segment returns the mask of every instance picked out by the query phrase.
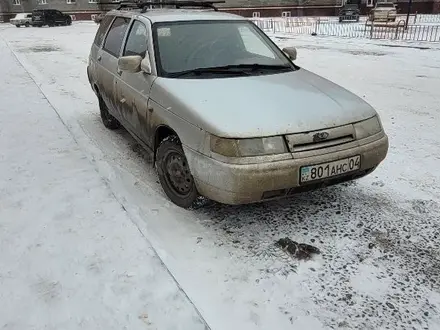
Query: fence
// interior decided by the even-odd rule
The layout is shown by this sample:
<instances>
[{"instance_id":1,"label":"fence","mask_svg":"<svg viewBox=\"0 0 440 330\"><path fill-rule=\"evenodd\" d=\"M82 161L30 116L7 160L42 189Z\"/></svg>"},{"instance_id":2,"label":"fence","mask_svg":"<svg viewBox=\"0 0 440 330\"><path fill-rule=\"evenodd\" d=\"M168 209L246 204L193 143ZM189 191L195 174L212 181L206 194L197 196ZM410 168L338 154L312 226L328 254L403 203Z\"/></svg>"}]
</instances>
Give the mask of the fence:
<instances>
[{"instance_id":1,"label":"fence","mask_svg":"<svg viewBox=\"0 0 440 330\"><path fill-rule=\"evenodd\" d=\"M416 14L415 17L415 23L436 23L440 24L440 14L424 14L420 15Z\"/></svg>"},{"instance_id":2,"label":"fence","mask_svg":"<svg viewBox=\"0 0 440 330\"><path fill-rule=\"evenodd\" d=\"M436 25L432 25L412 24L405 28L405 20L400 20L396 23L374 23L364 20L358 23L340 23L336 21L328 20L322 21L318 18L314 20L303 21L296 19L286 19L282 20L276 19L261 19L252 21L265 32L283 34L312 34L328 36L355 38L386 39L392 39L412 41L417 41L440 42L440 24Z\"/></svg>"}]
</instances>

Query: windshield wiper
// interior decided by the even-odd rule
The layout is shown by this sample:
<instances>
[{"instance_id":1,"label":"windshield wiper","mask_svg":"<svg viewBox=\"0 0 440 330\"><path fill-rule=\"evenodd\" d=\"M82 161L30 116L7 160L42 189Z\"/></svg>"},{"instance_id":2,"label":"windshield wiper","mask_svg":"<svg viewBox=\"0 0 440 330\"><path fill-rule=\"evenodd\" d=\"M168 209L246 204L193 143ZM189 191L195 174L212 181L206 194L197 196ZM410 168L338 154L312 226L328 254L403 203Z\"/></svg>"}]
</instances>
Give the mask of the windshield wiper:
<instances>
[{"instance_id":1,"label":"windshield wiper","mask_svg":"<svg viewBox=\"0 0 440 330\"><path fill-rule=\"evenodd\" d=\"M172 77L179 77L187 75L191 75L212 74L226 74L245 75L249 75L249 73L245 71L241 70L230 70L234 68L229 68L229 66L223 66L219 67L204 67L192 69L174 73L171 74Z\"/></svg>"},{"instance_id":2,"label":"windshield wiper","mask_svg":"<svg viewBox=\"0 0 440 330\"><path fill-rule=\"evenodd\" d=\"M282 70L293 69L288 65L280 65L262 64L255 63L251 64L245 64L229 65L222 68L232 68L244 69L259 70Z\"/></svg>"},{"instance_id":3,"label":"windshield wiper","mask_svg":"<svg viewBox=\"0 0 440 330\"><path fill-rule=\"evenodd\" d=\"M199 75L207 73L210 74L227 74L248 75L252 74L248 71L267 70L275 70L279 71L292 70L291 66L285 65L272 65L260 64L254 63L256 64L238 64L222 66L212 67L204 67L173 73L171 77L179 77L192 74Z\"/></svg>"}]
</instances>

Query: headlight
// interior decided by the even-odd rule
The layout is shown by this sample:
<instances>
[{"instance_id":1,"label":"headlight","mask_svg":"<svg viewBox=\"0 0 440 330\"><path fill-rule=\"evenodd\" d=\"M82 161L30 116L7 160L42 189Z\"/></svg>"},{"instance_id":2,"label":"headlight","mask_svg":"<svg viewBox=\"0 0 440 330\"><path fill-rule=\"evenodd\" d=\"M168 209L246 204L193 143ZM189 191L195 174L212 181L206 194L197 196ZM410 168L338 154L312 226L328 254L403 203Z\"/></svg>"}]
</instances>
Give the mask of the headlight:
<instances>
[{"instance_id":1,"label":"headlight","mask_svg":"<svg viewBox=\"0 0 440 330\"><path fill-rule=\"evenodd\" d=\"M278 136L265 138L239 139L228 139L211 136L210 143L211 151L227 157L242 157L266 155L280 154L289 152L282 136Z\"/></svg>"},{"instance_id":2,"label":"headlight","mask_svg":"<svg viewBox=\"0 0 440 330\"><path fill-rule=\"evenodd\" d=\"M356 134L356 138L359 139L367 138L368 137L381 132L382 130L381 124L379 119L377 115L367 120L354 124L354 126Z\"/></svg>"}]
</instances>

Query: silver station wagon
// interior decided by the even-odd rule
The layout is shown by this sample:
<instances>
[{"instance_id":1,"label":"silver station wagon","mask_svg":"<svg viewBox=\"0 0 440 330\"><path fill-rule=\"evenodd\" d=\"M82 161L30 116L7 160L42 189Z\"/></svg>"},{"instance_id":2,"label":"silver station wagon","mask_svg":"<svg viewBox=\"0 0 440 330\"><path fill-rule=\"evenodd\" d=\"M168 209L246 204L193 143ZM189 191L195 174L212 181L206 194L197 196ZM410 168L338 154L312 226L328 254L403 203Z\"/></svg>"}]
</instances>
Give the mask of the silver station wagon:
<instances>
[{"instance_id":1,"label":"silver station wagon","mask_svg":"<svg viewBox=\"0 0 440 330\"><path fill-rule=\"evenodd\" d=\"M225 204L242 204L277 198L358 178L371 173L386 156L388 149L388 140L376 111L363 100L345 89L295 64L296 48L280 49L252 22L242 17L217 11L213 2L178 1L161 3L174 8L151 9L151 2L121 4L119 9L108 12L101 22L92 46L87 69L89 81L98 98L101 115L105 126L113 130L123 125L153 156L161 184L166 194L175 204L186 208L191 206L199 195Z\"/></svg>"}]
</instances>

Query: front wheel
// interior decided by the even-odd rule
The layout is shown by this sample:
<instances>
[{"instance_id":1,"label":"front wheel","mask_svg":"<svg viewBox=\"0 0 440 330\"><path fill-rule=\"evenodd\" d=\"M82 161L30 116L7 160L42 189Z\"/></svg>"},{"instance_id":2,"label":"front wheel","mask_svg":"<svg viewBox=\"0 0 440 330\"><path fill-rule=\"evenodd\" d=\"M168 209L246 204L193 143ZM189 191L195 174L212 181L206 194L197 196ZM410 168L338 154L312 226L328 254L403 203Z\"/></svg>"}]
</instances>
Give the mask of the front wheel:
<instances>
[{"instance_id":1,"label":"front wheel","mask_svg":"<svg viewBox=\"0 0 440 330\"><path fill-rule=\"evenodd\" d=\"M192 206L198 197L198 193L196 188L194 179L190 171L189 166L180 142L177 136L170 136L162 141L157 149L156 160L156 167L161 185L165 193L173 203L183 208L188 208Z\"/></svg>"},{"instance_id":2,"label":"front wheel","mask_svg":"<svg viewBox=\"0 0 440 330\"><path fill-rule=\"evenodd\" d=\"M17 28L21 28L19 27L22 25L18 24L16 26Z\"/></svg>"},{"instance_id":3,"label":"front wheel","mask_svg":"<svg viewBox=\"0 0 440 330\"><path fill-rule=\"evenodd\" d=\"M25 24L25 27L29 27L30 25L29 21L28 23L27 21Z\"/></svg>"}]
</instances>

